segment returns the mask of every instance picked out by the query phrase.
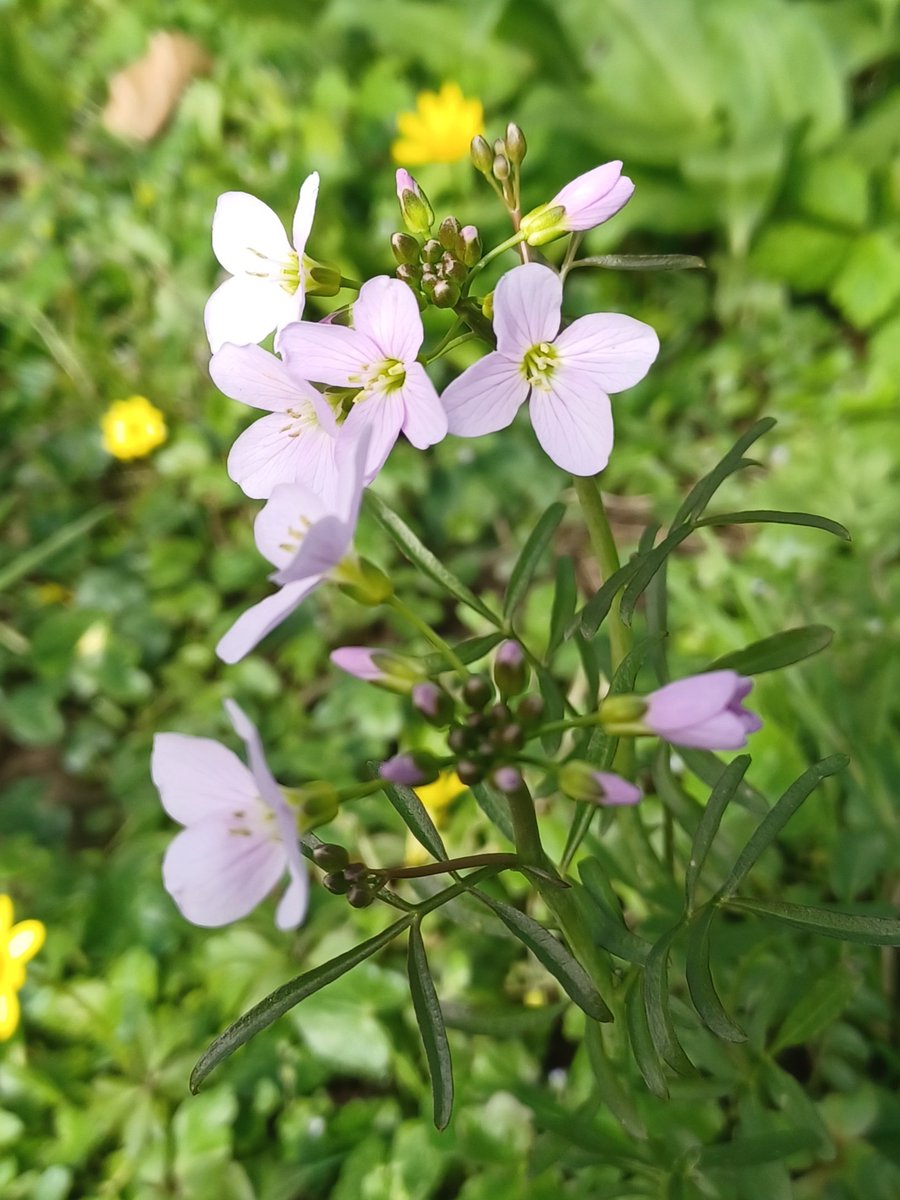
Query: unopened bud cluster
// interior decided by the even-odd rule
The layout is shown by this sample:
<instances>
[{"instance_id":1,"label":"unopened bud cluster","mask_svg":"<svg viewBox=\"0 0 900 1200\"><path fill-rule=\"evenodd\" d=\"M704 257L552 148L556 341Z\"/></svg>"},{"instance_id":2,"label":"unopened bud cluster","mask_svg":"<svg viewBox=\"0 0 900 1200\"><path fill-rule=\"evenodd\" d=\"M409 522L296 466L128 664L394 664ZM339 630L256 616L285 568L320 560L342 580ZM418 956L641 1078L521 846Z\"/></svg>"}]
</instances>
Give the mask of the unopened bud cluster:
<instances>
[{"instance_id":1,"label":"unopened bud cluster","mask_svg":"<svg viewBox=\"0 0 900 1200\"><path fill-rule=\"evenodd\" d=\"M351 862L345 849L337 844L322 843L312 851L313 861L326 872L322 881L324 887L333 894L346 896L348 903L355 908L368 907L374 900L377 891L385 880L382 874L372 870L363 862Z\"/></svg>"},{"instance_id":2,"label":"unopened bud cluster","mask_svg":"<svg viewBox=\"0 0 900 1200\"><path fill-rule=\"evenodd\" d=\"M505 137L494 139L493 144L480 134L473 139L470 151L473 164L501 194L510 211L519 208L519 190L520 166L527 152L527 144L522 130L515 123L509 123Z\"/></svg>"},{"instance_id":3,"label":"unopened bud cluster","mask_svg":"<svg viewBox=\"0 0 900 1200\"><path fill-rule=\"evenodd\" d=\"M410 233L395 232L391 240L392 251L398 264L396 275L428 302L439 308L452 308L459 302L469 271L481 259L482 245L478 229L473 225L462 226L454 216L447 216L441 223L436 237L430 237L422 244ZM425 229L419 232L429 232L434 217Z\"/></svg>"}]
</instances>

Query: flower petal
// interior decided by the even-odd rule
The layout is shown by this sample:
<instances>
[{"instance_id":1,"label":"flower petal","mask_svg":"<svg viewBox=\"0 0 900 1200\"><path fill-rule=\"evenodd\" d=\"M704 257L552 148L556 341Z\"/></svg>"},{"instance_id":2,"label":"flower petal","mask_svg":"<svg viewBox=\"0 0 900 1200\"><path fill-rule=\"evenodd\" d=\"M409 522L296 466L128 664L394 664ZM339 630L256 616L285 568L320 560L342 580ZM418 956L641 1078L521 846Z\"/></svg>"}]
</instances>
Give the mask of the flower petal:
<instances>
[{"instance_id":1,"label":"flower petal","mask_svg":"<svg viewBox=\"0 0 900 1200\"><path fill-rule=\"evenodd\" d=\"M151 761L151 777L159 792L163 808L174 820L186 825L216 816L220 817L258 803L256 786L250 771L231 750L213 739L173 733L160 733L154 737Z\"/></svg>"},{"instance_id":2,"label":"flower petal","mask_svg":"<svg viewBox=\"0 0 900 1200\"><path fill-rule=\"evenodd\" d=\"M555 343L562 364L591 372L599 388L608 393L616 393L632 386L643 379L659 352L659 341L656 333L649 325L623 314L613 313L595 313L579 318L559 335Z\"/></svg>"},{"instance_id":3,"label":"flower petal","mask_svg":"<svg viewBox=\"0 0 900 1200\"><path fill-rule=\"evenodd\" d=\"M301 874L291 868L291 880L277 907L275 921L277 927L283 931L293 929L300 925L304 918L308 907L309 893L309 882L308 873L304 869ZM291 865L289 860L289 870Z\"/></svg>"},{"instance_id":4,"label":"flower petal","mask_svg":"<svg viewBox=\"0 0 900 1200\"><path fill-rule=\"evenodd\" d=\"M400 391L403 401L405 413L401 430L416 448L423 449L440 441L446 436L448 429L447 416L434 385L428 376L423 365L417 362L407 364L406 380Z\"/></svg>"},{"instance_id":5,"label":"flower petal","mask_svg":"<svg viewBox=\"0 0 900 1200\"><path fill-rule=\"evenodd\" d=\"M611 406L607 395L582 373L559 367L554 371L550 384L550 392L532 388L529 410L532 424L539 442L550 458L563 469L577 476L590 476L602 470L607 464L614 438Z\"/></svg>"},{"instance_id":6,"label":"flower petal","mask_svg":"<svg viewBox=\"0 0 900 1200\"><path fill-rule=\"evenodd\" d=\"M299 290L292 296L271 280L240 275L227 280L214 291L207 302L204 313L204 320L210 347L216 353L226 343L242 345L259 342L280 325L299 320L303 305L303 293Z\"/></svg>"},{"instance_id":7,"label":"flower petal","mask_svg":"<svg viewBox=\"0 0 900 1200\"><path fill-rule=\"evenodd\" d=\"M216 817L199 822L180 832L169 846L163 861L163 884L187 920L199 926L214 927L224 925L248 915L272 889L284 871L286 864L285 849L276 837L269 837L238 824L231 824Z\"/></svg>"},{"instance_id":8,"label":"flower petal","mask_svg":"<svg viewBox=\"0 0 900 1200\"><path fill-rule=\"evenodd\" d=\"M380 353L373 343L357 330L331 324L303 321L285 328L279 340L279 350L292 368L297 370L304 378L333 386L346 387L358 382L360 374L369 364L379 360Z\"/></svg>"},{"instance_id":9,"label":"flower petal","mask_svg":"<svg viewBox=\"0 0 900 1200\"><path fill-rule=\"evenodd\" d=\"M209 364L209 374L216 387L227 396L249 406L273 412L283 412L304 401L312 401L314 390L310 385L290 372L282 360L257 345L225 343L212 357Z\"/></svg>"},{"instance_id":10,"label":"flower petal","mask_svg":"<svg viewBox=\"0 0 900 1200\"><path fill-rule=\"evenodd\" d=\"M398 437L405 418L405 405L402 393L398 390L388 394L373 395L353 405L341 430L340 441L354 441L367 436L367 452L365 460L365 479L372 480L382 468Z\"/></svg>"},{"instance_id":11,"label":"flower petal","mask_svg":"<svg viewBox=\"0 0 900 1200\"><path fill-rule=\"evenodd\" d=\"M284 567L294 559L300 544L307 531L333 511L322 497L302 482L280 484L274 488L268 502L257 515L254 525L254 535L257 547L266 559L278 568Z\"/></svg>"},{"instance_id":12,"label":"flower petal","mask_svg":"<svg viewBox=\"0 0 900 1200\"><path fill-rule=\"evenodd\" d=\"M12 986L1 986L0 991L0 1041L8 1040L14 1033L19 1024L20 1010L17 994Z\"/></svg>"},{"instance_id":13,"label":"flower petal","mask_svg":"<svg viewBox=\"0 0 900 1200\"><path fill-rule=\"evenodd\" d=\"M378 682L384 678L384 672L374 661L372 656L376 651L369 647L355 646L345 646L332 651L330 655L331 661L341 669L361 680L368 682Z\"/></svg>"},{"instance_id":14,"label":"flower petal","mask_svg":"<svg viewBox=\"0 0 900 1200\"><path fill-rule=\"evenodd\" d=\"M548 267L535 263L526 263L512 269L502 276L496 287L494 295L494 327L497 337L497 350L518 363L532 346L555 339L560 327L563 288L558 274Z\"/></svg>"},{"instance_id":15,"label":"flower petal","mask_svg":"<svg viewBox=\"0 0 900 1200\"><path fill-rule=\"evenodd\" d=\"M6 947L6 951L10 961L24 965L40 950L44 943L46 934L45 926L38 920L30 919L18 923L11 928Z\"/></svg>"},{"instance_id":16,"label":"flower petal","mask_svg":"<svg viewBox=\"0 0 900 1200\"><path fill-rule=\"evenodd\" d=\"M703 722L692 724L684 728L672 729L663 736L675 745L712 750L726 750L739 749L746 745L748 731L741 720L735 713L726 710Z\"/></svg>"},{"instance_id":17,"label":"flower petal","mask_svg":"<svg viewBox=\"0 0 900 1200\"><path fill-rule=\"evenodd\" d=\"M333 495L337 482L335 459L336 438L331 436L314 421L302 424L281 413L273 413L256 421L238 437L229 454L227 462L228 475L252 498L268 499L277 485L298 482L323 497Z\"/></svg>"},{"instance_id":18,"label":"flower petal","mask_svg":"<svg viewBox=\"0 0 900 1200\"><path fill-rule=\"evenodd\" d=\"M243 613L220 640L216 648L217 655L225 662L231 664L238 662L248 653L270 632L293 612L299 605L321 582L321 577L316 576L287 585Z\"/></svg>"},{"instance_id":19,"label":"flower petal","mask_svg":"<svg viewBox=\"0 0 900 1200\"><path fill-rule=\"evenodd\" d=\"M479 436L505 428L512 422L518 409L528 399L529 387L516 362L497 352L491 352L468 368L442 392L441 401L447 413L449 432L458 436L471 437Z\"/></svg>"},{"instance_id":20,"label":"flower petal","mask_svg":"<svg viewBox=\"0 0 900 1200\"><path fill-rule=\"evenodd\" d=\"M231 275L256 274L262 271L277 271L289 258L291 250L282 222L272 209L256 197L244 192L233 191L219 195L212 223L212 247L218 261Z\"/></svg>"},{"instance_id":21,"label":"flower petal","mask_svg":"<svg viewBox=\"0 0 900 1200\"><path fill-rule=\"evenodd\" d=\"M563 219L564 227L575 232L593 228L609 219L627 203L634 191L634 183L627 177L621 176L622 161L613 161L601 165L581 175L561 189L550 202L550 206L562 205L566 210Z\"/></svg>"},{"instance_id":22,"label":"flower petal","mask_svg":"<svg viewBox=\"0 0 900 1200\"><path fill-rule=\"evenodd\" d=\"M300 188L298 202L293 218L292 229L293 246L297 254L302 257L311 229L316 207L320 181L318 173L313 171L304 181Z\"/></svg>"},{"instance_id":23,"label":"flower petal","mask_svg":"<svg viewBox=\"0 0 900 1200\"><path fill-rule=\"evenodd\" d=\"M635 804L641 800L642 792L636 785L611 772L596 771L593 776L604 792L600 804L614 806Z\"/></svg>"},{"instance_id":24,"label":"flower petal","mask_svg":"<svg viewBox=\"0 0 900 1200\"><path fill-rule=\"evenodd\" d=\"M385 276L378 276L367 281L361 289L352 310L354 328L370 339L378 349L381 357L409 363L414 361L424 339L423 324L416 299L408 285L398 279Z\"/></svg>"},{"instance_id":25,"label":"flower petal","mask_svg":"<svg viewBox=\"0 0 900 1200\"><path fill-rule=\"evenodd\" d=\"M12 901L10 896L6 894L0 894L0 939L11 927L13 922L14 910Z\"/></svg>"},{"instance_id":26,"label":"flower petal","mask_svg":"<svg viewBox=\"0 0 900 1200\"><path fill-rule=\"evenodd\" d=\"M742 681L742 677L732 670L721 670L691 676L668 684L647 696L648 707L642 719L649 728L665 737L678 730L708 721L727 709Z\"/></svg>"}]
</instances>

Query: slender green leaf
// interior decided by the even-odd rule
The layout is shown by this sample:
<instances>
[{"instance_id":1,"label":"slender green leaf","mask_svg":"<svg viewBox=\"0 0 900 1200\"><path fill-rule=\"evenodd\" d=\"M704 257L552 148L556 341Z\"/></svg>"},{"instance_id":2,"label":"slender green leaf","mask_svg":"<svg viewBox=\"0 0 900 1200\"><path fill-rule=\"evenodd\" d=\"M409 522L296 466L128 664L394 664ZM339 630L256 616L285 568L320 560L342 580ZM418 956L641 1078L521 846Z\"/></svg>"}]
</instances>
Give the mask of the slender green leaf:
<instances>
[{"instance_id":1,"label":"slender green leaf","mask_svg":"<svg viewBox=\"0 0 900 1200\"><path fill-rule=\"evenodd\" d=\"M516 1039L533 1032L545 1032L568 1008L567 1001L533 1007L504 1004L485 1008L445 1001L442 1006L445 1024L449 1027L471 1034L481 1034L501 1039Z\"/></svg>"},{"instance_id":2,"label":"slender green leaf","mask_svg":"<svg viewBox=\"0 0 900 1200\"><path fill-rule=\"evenodd\" d=\"M698 827L704 811L703 807L682 786L672 771L671 762L671 749L667 743L661 740L653 760L652 774L657 795L664 806L688 835L693 836Z\"/></svg>"},{"instance_id":3,"label":"slender green leaf","mask_svg":"<svg viewBox=\"0 0 900 1200\"><path fill-rule=\"evenodd\" d=\"M508 803L506 797L487 782L483 782L470 787L472 792L479 806L492 823L498 828L507 840L514 843L515 839Z\"/></svg>"},{"instance_id":4,"label":"slender green leaf","mask_svg":"<svg viewBox=\"0 0 900 1200\"><path fill-rule=\"evenodd\" d=\"M607 1006L582 967L561 942L542 925L517 909L474 888L473 893L496 914L512 933L516 935L555 978L569 997L589 1016L600 1021L609 1020L611 1015Z\"/></svg>"},{"instance_id":5,"label":"slender green leaf","mask_svg":"<svg viewBox=\"0 0 900 1200\"><path fill-rule=\"evenodd\" d=\"M797 810L817 786L825 779L844 769L849 760L846 754L836 754L813 765L790 786L764 818L742 851L721 890L720 897L730 898L764 851L778 835Z\"/></svg>"},{"instance_id":6,"label":"slender green leaf","mask_svg":"<svg viewBox=\"0 0 900 1200\"><path fill-rule=\"evenodd\" d=\"M715 905L711 904L704 907L689 925L686 955L686 975L688 987L693 1004L704 1025L719 1038L734 1043L746 1042L746 1035L727 1013L716 990L710 967L710 924L717 910Z\"/></svg>"},{"instance_id":7,"label":"slender green leaf","mask_svg":"<svg viewBox=\"0 0 900 1200\"><path fill-rule=\"evenodd\" d=\"M503 616L508 619L515 611L524 597L536 569L566 511L566 506L560 502L555 502L546 509L528 538L511 573L503 604Z\"/></svg>"},{"instance_id":8,"label":"slender green leaf","mask_svg":"<svg viewBox=\"0 0 900 1200\"><path fill-rule=\"evenodd\" d=\"M489 608L431 552L424 545L408 525L378 496L370 489L365 492L365 500L372 514L385 531L389 534L405 557L447 592L471 608L497 627L502 627L502 619Z\"/></svg>"},{"instance_id":9,"label":"slender green leaf","mask_svg":"<svg viewBox=\"0 0 900 1200\"><path fill-rule=\"evenodd\" d=\"M586 887L575 889L575 899L587 923L595 943L623 960L641 965L645 963L652 947L650 943L636 935L624 922L617 900L610 904L605 900L608 884L598 860L588 859L578 863L578 871Z\"/></svg>"},{"instance_id":10,"label":"slender green leaf","mask_svg":"<svg viewBox=\"0 0 900 1200\"><path fill-rule=\"evenodd\" d=\"M774 1057L790 1046L804 1045L813 1041L837 1020L850 1002L858 988L859 978L848 970L846 966L839 962L809 987L803 989L803 993L795 1006L788 1012L775 1037L769 1053Z\"/></svg>"},{"instance_id":11,"label":"slender green leaf","mask_svg":"<svg viewBox=\"0 0 900 1200\"><path fill-rule=\"evenodd\" d=\"M409 913L384 930L326 963L300 975L281 986L249 1010L212 1042L196 1064L190 1078L190 1088L193 1093L197 1092L206 1078L217 1065L261 1031L269 1026L300 1002L334 981L387 945L412 924L414 916Z\"/></svg>"},{"instance_id":12,"label":"slender green leaf","mask_svg":"<svg viewBox=\"0 0 900 1200\"><path fill-rule=\"evenodd\" d=\"M576 268L587 267L596 267L615 270L638 271L672 271L690 269L705 269L707 264L703 258L693 255L673 254L651 255L612 255L589 256L577 260L571 265Z\"/></svg>"},{"instance_id":13,"label":"slender green leaf","mask_svg":"<svg viewBox=\"0 0 900 1200\"><path fill-rule=\"evenodd\" d=\"M413 1005L425 1050L432 1084L434 1124L439 1131L447 1127L452 1113L454 1088L451 1057L442 1012L428 964L419 923L414 921L409 929L408 954L408 972Z\"/></svg>"},{"instance_id":14,"label":"slender green leaf","mask_svg":"<svg viewBox=\"0 0 900 1200\"><path fill-rule=\"evenodd\" d=\"M478 661L491 651L505 637L501 631L491 633L467 639L452 647L457 657L466 665ZM442 652L436 652L423 657L422 662L423 669L428 676L447 670L447 656Z\"/></svg>"},{"instance_id":15,"label":"slender green leaf","mask_svg":"<svg viewBox=\"0 0 900 1200\"><path fill-rule=\"evenodd\" d=\"M720 514L716 514L699 519L695 523L695 527L708 526L731 525L751 523L784 524L817 528L846 541L851 541L851 536L848 530L838 522L819 515L802 512L767 510L750 510Z\"/></svg>"},{"instance_id":16,"label":"slender green leaf","mask_svg":"<svg viewBox=\"0 0 900 1200\"><path fill-rule=\"evenodd\" d=\"M784 631L753 643L739 650L728 653L711 663L705 670L731 669L748 676L782 668L817 654L826 648L833 640L833 631L825 625L809 625Z\"/></svg>"},{"instance_id":17,"label":"slender green leaf","mask_svg":"<svg viewBox=\"0 0 900 1200\"><path fill-rule=\"evenodd\" d=\"M714 754L709 751L679 747L679 754L692 773L709 787L714 787L718 781L726 764ZM748 811L762 817L770 811L768 800L756 789L745 780L738 786L734 800Z\"/></svg>"},{"instance_id":18,"label":"slender green leaf","mask_svg":"<svg viewBox=\"0 0 900 1200\"><path fill-rule=\"evenodd\" d=\"M381 779L382 788L391 803L417 841L437 860L446 860L449 856L443 844L441 837L426 808L413 790ZM377 769L377 764L370 763L368 767Z\"/></svg>"},{"instance_id":19,"label":"slender green leaf","mask_svg":"<svg viewBox=\"0 0 900 1200\"><path fill-rule=\"evenodd\" d=\"M563 556L557 559L555 577L555 584L548 639L547 656L551 657L565 638L567 629L573 617L577 601L577 582L573 559L569 556Z\"/></svg>"},{"instance_id":20,"label":"slender green leaf","mask_svg":"<svg viewBox=\"0 0 900 1200\"><path fill-rule=\"evenodd\" d=\"M539 689L545 705L545 719L549 722L556 722L564 716L565 710L565 699L560 686L550 671L540 666L537 670ZM541 736L541 743L545 751L549 754L553 754L558 748L563 734L557 732Z\"/></svg>"},{"instance_id":21,"label":"slender green leaf","mask_svg":"<svg viewBox=\"0 0 900 1200\"><path fill-rule=\"evenodd\" d=\"M658 1053L673 1069L680 1073L693 1073L694 1067L681 1046L674 1028L669 1007L668 966L671 947L682 926L680 922L662 936L653 946L644 967L644 998L646 1015L651 1038Z\"/></svg>"},{"instance_id":22,"label":"slender green leaf","mask_svg":"<svg viewBox=\"0 0 900 1200\"><path fill-rule=\"evenodd\" d=\"M650 634L655 639L650 656L650 662L661 685L668 683L670 678L666 650L666 640L668 636L668 584L667 580L668 560L665 560L647 587L645 594L645 606L647 625Z\"/></svg>"},{"instance_id":23,"label":"slender green leaf","mask_svg":"<svg viewBox=\"0 0 900 1200\"><path fill-rule=\"evenodd\" d=\"M850 913L780 901L761 901L743 897L732 896L727 899L728 907L766 917L811 932L841 940L871 945L900 946L900 918L891 918Z\"/></svg>"},{"instance_id":24,"label":"slender green leaf","mask_svg":"<svg viewBox=\"0 0 900 1200\"><path fill-rule=\"evenodd\" d=\"M667 1099L669 1094L663 1066L650 1033L646 1009L644 981L644 975L641 970L635 977L628 987L625 998L625 1013L627 1030L632 1050L640 1072L650 1092L661 1099Z\"/></svg>"},{"instance_id":25,"label":"slender green leaf","mask_svg":"<svg viewBox=\"0 0 900 1200\"><path fill-rule=\"evenodd\" d=\"M589 1061L600 1096L622 1128L631 1137L642 1140L647 1139L647 1129L636 1109L628 1088L622 1084L620 1069L609 1059L604 1042L603 1026L594 1022L588 1022L585 1029L585 1043Z\"/></svg>"},{"instance_id":26,"label":"slender green leaf","mask_svg":"<svg viewBox=\"0 0 900 1200\"><path fill-rule=\"evenodd\" d=\"M757 1136L736 1139L728 1143L702 1147L696 1161L700 1169L738 1169L778 1161L798 1153L814 1151L819 1141L812 1131L804 1129L795 1130L773 1131Z\"/></svg>"},{"instance_id":27,"label":"slender green leaf","mask_svg":"<svg viewBox=\"0 0 900 1200\"><path fill-rule=\"evenodd\" d=\"M742 781L751 760L749 755L740 755L727 765L715 785L704 810L692 842L690 858L685 871L685 895L688 912L693 909L697 882L727 806Z\"/></svg>"},{"instance_id":28,"label":"slender green leaf","mask_svg":"<svg viewBox=\"0 0 900 1200\"><path fill-rule=\"evenodd\" d=\"M693 531L692 526L685 525L671 531L664 540L641 558L638 568L625 588L621 601L619 615L624 624L630 625L633 612L638 600L666 559Z\"/></svg>"},{"instance_id":29,"label":"slender green leaf","mask_svg":"<svg viewBox=\"0 0 900 1200\"><path fill-rule=\"evenodd\" d=\"M0 592L31 572L61 550L81 538L95 526L115 512L115 507L111 504L104 503L66 525L56 530L41 542L24 550L0 569Z\"/></svg>"},{"instance_id":30,"label":"slender green leaf","mask_svg":"<svg viewBox=\"0 0 900 1200\"><path fill-rule=\"evenodd\" d=\"M584 637L589 639L593 637L606 618L617 594L633 577L641 564L642 558L636 555L607 578L599 589L580 611L567 630L567 636L571 636L579 627Z\"/></svg>"},{"instance_id":31,"label":"slender green leaf","mask_svg":"<svg viewBox=\"0 0 900 1200\"><path fill-rule=\"evenodd\" d=\"M713 469L698 481L688 494L673 520L671 528L675 529L685 522L698 518L723 482L734 472L752 464L752 460L743 459L745 451L776 424L775 418L764 418L757 422L743 435L737 441L728 452Z\"/></svg>"}]
</instances>

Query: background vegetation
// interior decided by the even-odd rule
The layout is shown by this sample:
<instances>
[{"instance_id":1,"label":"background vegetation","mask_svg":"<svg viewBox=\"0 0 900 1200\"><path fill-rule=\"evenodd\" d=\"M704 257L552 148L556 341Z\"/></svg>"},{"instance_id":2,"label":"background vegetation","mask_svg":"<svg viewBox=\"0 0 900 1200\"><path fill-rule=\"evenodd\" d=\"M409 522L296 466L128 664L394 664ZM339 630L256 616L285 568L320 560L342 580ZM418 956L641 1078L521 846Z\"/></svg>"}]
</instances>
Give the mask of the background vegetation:
<instances>
[{"instance_id":1,"label":"background vegetation","mask_svg":"<svg viewBox=\"0 0 900 1200\"><path fill-rule=\"evenodd\" d=\"M650 1138L628 1136L594 1089L578 1026L546 975L466 908L430 934L462 1093L451 1130L438 1136L398 949L309 1001L231 1061L196 1099L187 1095L189 1067L210 1038L266 990L381 927L383 919L316 894L309 922L292 938L276 934L269 907L224 932L187 927L162 889L158 864L171 833L147 774L150 739L161 728L226 737L222 698L232 694L261 722L278 778L347 777L387 751L405 719L403 703L334 672L327 650L349 641L400 643L391 621L325 591L239 666L223 668L212 647L236 614L267 588L252 541L249 503L224 473L226 449L251 415L212 388L201 311L216 278L208 225L219 192L248 189L289 217L301 178L317 168L324 182L310 250L358 278L390 269L388 237L397 224L390 142L419 90L451 79L484 102L490 134L516 119L529 137L525 190L534 205L596 162L621 157L638 187L632 204L587 242L593 251L702 253L708 273L574 275L572 306L627 311L658 328L664 351L648 380L616 401L617 447L603 483L626 544L650 521L669 519L680 495L759 414L779 418L753 469L726 485L730 507L814 508L850 527L853 546L789 527L697 535L671 564L671 659L683 672L786 626L823 621L838 631L828 652L756 688L766 728L755 740L751 781L773 797L814 758L846 749L852 766L812 798L754 875L756 894L888 914L898 901L897 756L900 601L896 408L900 386L900 33L896 0L567 0L243 2L6 1L0 8L1 227L0 470L0 883L21 914L45 921L49 940L30 969L20 1034L0 1048L0 1194L12 1200L123 1197L529 1200L647 1195L888 1200L900 1193L896 952L824 941L754 921L722 926L715 947L719 987L751 1038L724 1048L690 1023L675 957L676 1020L701 1073L672 1080L669 1101L650 1096L627 1057L617 1065ZM563 480L521 427L475 443L449 439L425 455L400 446L379 488L463 577L489 595L502 590L521 544ZM113 138L99 122L109 75L140 56L156 28L188 32L210 55L210 71L189 85L168 128L146 145ZM139 392L165 411L170 439L149 460L117 464L102 449L98 422L109 402ZM503 217L466 161L416 171L434 204L500 237ZM338 838L379 862L403 856L400 824L376 797L342 816ZM601 845L625 911L642 917L666 883L645 879L611 829ZM481 844L479 811L467 795L453 805L445 838L460 854ZM591 587L583 534L573 513L554 543ZM416 581L422 610L449 635L465 635L460 615ZM364 551L402 579L409 571L374 526L363 527ZM549 561L524 617L539 638L554 573ZM738 810L724 828L738 846L749 818ZM808 1133L775 1162L779 1135ZM569 813L545 815L563 842Z\"/></svg>"}]
</instances>

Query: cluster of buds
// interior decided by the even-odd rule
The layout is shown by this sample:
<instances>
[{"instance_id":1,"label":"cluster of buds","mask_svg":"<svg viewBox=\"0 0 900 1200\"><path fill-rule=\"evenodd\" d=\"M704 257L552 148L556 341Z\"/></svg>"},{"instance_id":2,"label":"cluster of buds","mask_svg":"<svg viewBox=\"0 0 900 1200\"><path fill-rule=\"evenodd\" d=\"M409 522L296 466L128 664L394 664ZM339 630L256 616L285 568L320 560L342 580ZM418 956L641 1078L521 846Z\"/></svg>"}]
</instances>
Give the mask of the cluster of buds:
<instances>
[{"instance_id":1,"label":"cluster of buds","mask_svg":"<svg viewBox=\"0 0 900 1200\"><path fill-rule=\"evenodd\" d=\"M505 137L495 139L492 144L481 134L473 138L470 151L473 164L499 194L510 211L517 212L520 208L520 168L527 152L527 144L522 130L514 123L508 123Z\"/></svg>"},{"instance_id":2,"label":"cluster of buds","mask_svg":"<svg viewBox=\"0 0 900 1200\"><path fill-rule=\"evenodd\" d=\"M351 862L347 852L340 844L322 843L312 851L313 862L325 872L322 882L324 887L333 894L346 896L348 903L354 908L364 908L372 904L377 892L384 882L383 874L370 868L363 862Z\"/></svg>"},{"instance_id":3,"label":"cluster of buds","mask_svg":"<svg viewBox=\"0 0 900 1200\"><path fill-rule=\"evenodd\" d=\"M391 239L392 252L398 265L396 274L427 302L444 309L452 308L459 302L469 271L481 259L482 245L478 229L472 225L462 226L454 216L447 216L440 224L436 237L430 237L422 244L417 236L430 234L435 218L430 203L418 184L407 171L397 170L397 189L401 212L408 232L396 232Z\"/></svg>"}]
</instances>

